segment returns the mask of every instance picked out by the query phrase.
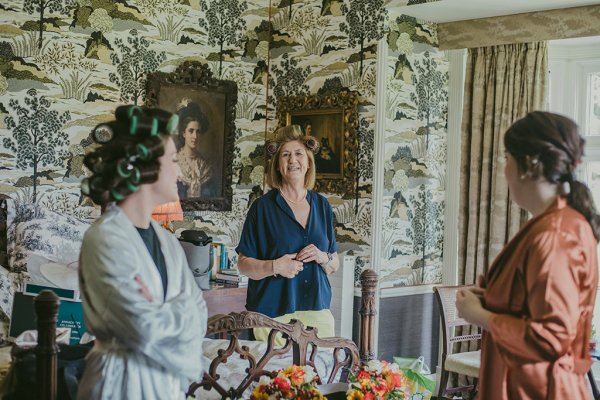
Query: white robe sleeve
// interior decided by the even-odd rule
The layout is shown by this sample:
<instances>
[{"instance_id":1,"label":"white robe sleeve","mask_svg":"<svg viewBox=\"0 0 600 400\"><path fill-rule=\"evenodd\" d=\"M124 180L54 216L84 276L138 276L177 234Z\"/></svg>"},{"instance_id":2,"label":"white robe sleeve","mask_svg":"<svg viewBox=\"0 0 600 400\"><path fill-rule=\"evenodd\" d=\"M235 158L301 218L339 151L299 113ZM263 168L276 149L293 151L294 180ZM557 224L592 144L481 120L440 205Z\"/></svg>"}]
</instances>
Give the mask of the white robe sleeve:
<instances>
[{"instance_id":1,"label":"white robe sleeve","mask_svg":"<svg viewBox=\"0 0 600 400\"><path fill-rule=\"evenodd\" d=\"M180 291L169 296L165 301L154 290L152 303L140 293L140 285L135 280L138 275L151 287L148 269L156 266L140 265L140 252L135 243L124 230L112 229L101 225L87 233L82 247L81 260L81 287L88 304L86 318L92 331L102 343L115 343L129 351L141 353L159 365L175 374L193 380L201 379L202 341L206 331L207 310L201 292L195 283L186 262L183 252L173 237L169 245L169 251L164 253L169 278L177 280Z\"/></svg>"}]
</instances>

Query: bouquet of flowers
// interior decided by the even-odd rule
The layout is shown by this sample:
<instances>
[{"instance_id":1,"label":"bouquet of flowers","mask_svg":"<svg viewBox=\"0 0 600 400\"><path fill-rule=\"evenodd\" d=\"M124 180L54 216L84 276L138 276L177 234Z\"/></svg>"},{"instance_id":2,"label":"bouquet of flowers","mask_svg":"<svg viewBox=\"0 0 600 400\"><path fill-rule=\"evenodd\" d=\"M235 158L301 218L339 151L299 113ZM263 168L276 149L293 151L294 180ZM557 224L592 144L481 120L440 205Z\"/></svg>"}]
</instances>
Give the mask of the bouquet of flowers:
<instances>
[{"instance_id":1,"label":"bouquet of flowers","mask_svg":"<svg viewBox=\"0 0 600 400\"><path fill-rule=\"evenodd\" d=\"M311 366L299 366L293 365L284 369L280 370L275 378L270 378L266 376L261 377L258 385L253 391L250 398L252 400L296 399L307 400L327 400L315 386L319 380L318 376Z\"/></svg>"},{"instance_id":2,"label":"bouquet of flowers","mask_svg":"<svg viewBox=\"0 0 600 400\"><path fill-rule=\"evenodd\" d=\"M410 394L409 388L410 382L397 364L384 361L372 360L366 366L362 366L357 374L351 374L349 378L349 388L346 394L348 400L402 400L407 399Z\"/></svg>"}]
</instances>

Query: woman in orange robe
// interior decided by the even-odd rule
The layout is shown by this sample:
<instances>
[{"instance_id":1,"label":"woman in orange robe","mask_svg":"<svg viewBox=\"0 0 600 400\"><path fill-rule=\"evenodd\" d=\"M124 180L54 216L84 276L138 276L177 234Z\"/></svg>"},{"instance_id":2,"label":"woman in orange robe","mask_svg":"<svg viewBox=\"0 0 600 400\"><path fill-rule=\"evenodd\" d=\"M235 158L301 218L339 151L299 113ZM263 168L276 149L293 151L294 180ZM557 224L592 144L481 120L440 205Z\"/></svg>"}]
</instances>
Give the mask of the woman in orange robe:
<instances>
[{"instance_id":1,"label":"woman in orange robe","mask_svg":"<svg viewBox=\"0 0 600 400\"><path fill-rule=\"evenodd\" d=\"M574 178L574 171L583 153L584 140L578 135L576 124L568 118L545 112L533 112L511 126L504 137L506 156L505 174L511 195L517 204L531 213L533 217L505 247L489 269L481 288L458 291L456 303L459 312L466 320L483 328L479 392L480 400L513 399L589 399L585 376L591 365L589 349L593 311L598 280L597 242L600 231L600 218L597 214L588 188Z\"/></svg>"}]
</instances>

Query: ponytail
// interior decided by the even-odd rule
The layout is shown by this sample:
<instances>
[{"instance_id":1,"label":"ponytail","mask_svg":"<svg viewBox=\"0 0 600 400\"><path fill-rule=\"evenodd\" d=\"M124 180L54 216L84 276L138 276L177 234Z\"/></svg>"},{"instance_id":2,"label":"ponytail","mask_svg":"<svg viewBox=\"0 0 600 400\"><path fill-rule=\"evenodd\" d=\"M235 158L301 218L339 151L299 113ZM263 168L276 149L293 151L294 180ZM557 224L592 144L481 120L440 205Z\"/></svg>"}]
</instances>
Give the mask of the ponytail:
<instances>
[{"instance_id":1,"label":"ponytail","mask_svg":"<svg viewBox=\"0 0 600 400\"><path fill-rule=\"evenodd\" d=\"M590 225L597 241L600 241L600 215L598 215L590 190L585 184L574 179L570 184L571 188L567 199L570 206L582 214L586 218Z\"/></svg>"}]
</instances>

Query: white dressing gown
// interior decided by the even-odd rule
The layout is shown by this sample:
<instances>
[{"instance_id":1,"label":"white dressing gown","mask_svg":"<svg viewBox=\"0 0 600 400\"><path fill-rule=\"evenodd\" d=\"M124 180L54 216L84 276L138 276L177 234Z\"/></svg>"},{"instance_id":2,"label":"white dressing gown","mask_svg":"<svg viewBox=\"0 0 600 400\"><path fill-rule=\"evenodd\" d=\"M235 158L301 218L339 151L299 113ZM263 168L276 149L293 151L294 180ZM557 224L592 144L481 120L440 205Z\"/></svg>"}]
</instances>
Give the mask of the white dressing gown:
<instances>
[{"instance_id":1,"label":"white dressing gown","mask_svg":"<svg viewBox=\"0 0 600 400\"><path fill-rule=\"evenodd\" d=\"M182 399L190 381L202 378L202 341L206 331L207 313L201 290L196 285L182 249L174 236L152 221L152 225L158 236L166 264L168 279L166 298L163 294L162 282L158 270L137 230L118 206L112 206L85 234L82 246L80 268L80 287L87 329L96 337L96 343L86 358L85 373L79 385L78 399L138 399L151 400ZM140 277L153 299L150 303L140 292Z\"/></svg>"}]
</instances>

